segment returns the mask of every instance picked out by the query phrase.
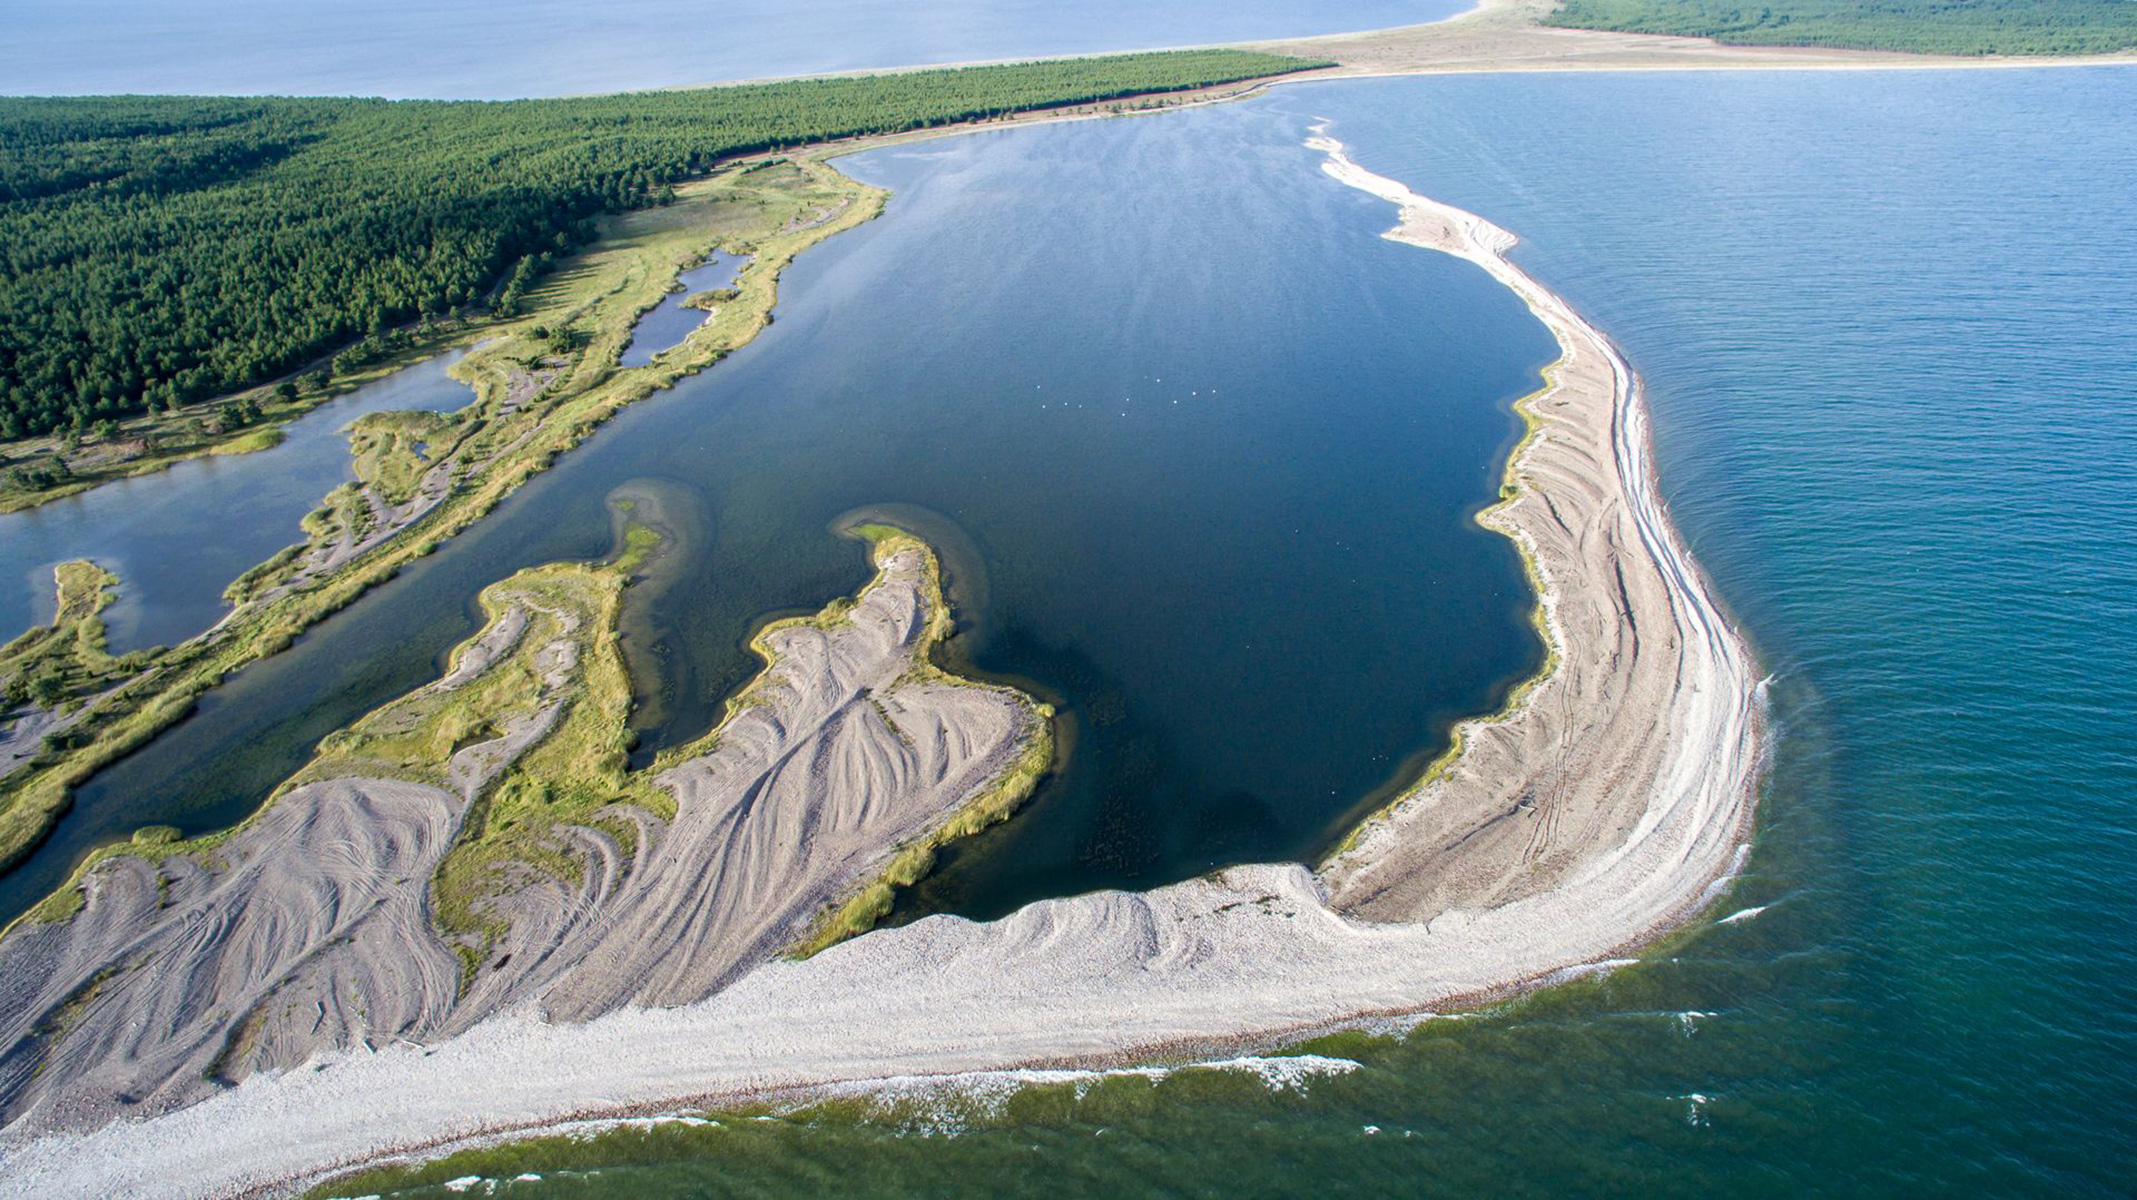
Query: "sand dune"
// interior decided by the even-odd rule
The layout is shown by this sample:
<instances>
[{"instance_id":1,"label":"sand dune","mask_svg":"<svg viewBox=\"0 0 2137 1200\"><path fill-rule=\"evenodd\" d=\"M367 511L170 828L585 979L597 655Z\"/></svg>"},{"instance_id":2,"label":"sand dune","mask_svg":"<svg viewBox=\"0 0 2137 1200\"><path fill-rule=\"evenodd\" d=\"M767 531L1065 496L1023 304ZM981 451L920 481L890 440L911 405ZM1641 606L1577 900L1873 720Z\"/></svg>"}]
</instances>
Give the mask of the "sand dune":
<instances>
[{"instance_id":1,"label":"sand dune","mask_svg":"<svg viewBox=\"0 0 2137 1200\"><path fill-rule=\"evenodd\" d=\"M1684 870L1709 872L1744 832L1758 743L1753 665L1654 496L1651 454L1637 378L1607 339L1505 257L1517 239L1484 219L1420 196L1357 165L1334 140L1316 135L1329 175L1398 204L1403 220L1389 237L1474 261L1523 298L1562 346L1545 389L1522 404L1537 429L1513 467L1522 490L1482 519L1522 542L1544 587L1546 623L1559 662L1509 719L1476 720L1461 727L1462 751L1446 770L1391 808L1323 871L1334 904L1371 920L1428 920L1452 907L1479 909L1579 886L1608 870L1622 854L1677 855ZM1661 842L1671 820L1682 817L1683 841Z\"/></svg>"},{"instance_id":2,"label":"sand dune","mask_svg":"<svg viewBox=\"0 0 2137 1200\"><path fill-rule=\"evenodd\" d=\"M467 1012L485 1015L518 1000L535 997L553 1019L581 1020L632 1002L669 1006L699 1000L795 941L799 926L877 869L891 848L920 837L1003 773L1032 732L1029 709L1006 691L905 678L929 616L921 587L927 566L919 550L906 550L884 562L882 578L834 629L790 625L768 638L777 662L751 693L767 701L745 708L723 727L716 750L661 773L654 781L678 800L672 825L638 813L640 852L626 861L597 832L581 831L598 865L577 891L552 880L511 896L513 967L482 976Z\"/></svg>"}]
</instances>

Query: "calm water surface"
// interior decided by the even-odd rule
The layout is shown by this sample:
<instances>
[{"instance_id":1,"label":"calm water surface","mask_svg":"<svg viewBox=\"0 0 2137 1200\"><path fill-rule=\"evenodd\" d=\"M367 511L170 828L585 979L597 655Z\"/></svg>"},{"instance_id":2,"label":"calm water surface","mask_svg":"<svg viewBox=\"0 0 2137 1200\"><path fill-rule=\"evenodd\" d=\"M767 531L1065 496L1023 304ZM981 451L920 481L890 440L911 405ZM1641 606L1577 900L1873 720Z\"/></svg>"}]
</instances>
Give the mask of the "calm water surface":
<instances>
[{"instance_id":1,"label":"calm water surface","mask_svg":"<svg viewBox=\"0 0 2137 1200\"><path fill-rule=\"evenodd\" d=\"M952 655L1057 700L1074 753L1021 818L959 852L923 892L922 905L993 915L1031 898L1108 885L1156 886L1226 862L1313 855L1372 794L1441 746L1453 718L1489 709L1541 656L1525 616L1532 602L1511 545L1470 520L1492 497L1518 424L1508 409L1554 350L1542 327L1477 268L1378 240L1384 207L1319 175L1294 120L1233 106L1185 120L1090 121L873 151L841 163L896 192L888 215L811 251L785 273L778 323L719 367L631 408L472 530L206 698L192 718L91 782L38 856L0 881L0 903L24 906L57 882L87 847L153 822L211 830L244 816L336 726L436 675L442 653L474 629L476 592L522 566L607 552L611 493L652 483L687 547L661 588L636 595L625 646L648 695L635 720L647 751L698 735L757 666L745 639L768 614L817 607L866 580L864 551L830 529L855 509L888 509L944 546L963 625Z\"/></svg>"},{"instance_id":2,"label":"calm water surface","mask_svg":"<svg viewBox=\"0 0 2137 1200\"><path fill-rule=\"evenodd\" d=\"M1441 20L1474 6L1467 0L1185 0L1162 4L1107 0L1062 4L1031 0L748 0L641 0L599 5L566 0L12 0L0 48L0 94L182 93L340 95L489 99L577 94L858 69L1151 48L1323 34Z\"/></svg>"},{"instance_id":3,"label":"calm water surface","mask_svg":"<svg viewBox=\"0 0 2137 1200\"><path fill-rule=\"evenodd\" d=\"M1396 1040L1336 1039L1320 1048L1364 1065L1289 1093L1213 1073L1026 1093L993 1115L937 1111L866 1120L835 1110L713 1129L661 1129L439 1164L421 1178L542 1172L541 1195L1063 1193L1261 1194L2127 1194L2137 1156L2137 740L2131 736L2137 635L2137 210L2128 204L2137 160L2137 71L2048 71L1487 78L1370 82L1290 89L1250 110L1285 137L1325 115L1367 166L1481 212L1525 237L1518 257L1617 336L1651 383L1657 444L1673 512L1776 671L1777 761L1749 874L1722 909L1764 912L1682 936L1650 963ZM1183 113L1201 156L1221 165L1232 149L1226 119ZM1461 300L1422 290L1379 302L1421 323ZM1296 197L1296 162L1270 163L1254 189Z\"/></svg>"},{"instance_id":4,"label":"calm water surface","mask_svg":"<svg viewBox=\"0 0 2137 1200\"><path fill-rule=\"evenodd\" d=\"M714 252L703 264L678 274L679 290L670 293L653 309L645 313L633 328L631 339L620 356L621 366L639 366L648 364L660 353L680 344L711 315L708 310L685 305L685 301L695 294L732 285L739 270L748 261L746 257Z\"/></svg>"},{"instance_id":5,"label":"calm water surface","mask_svg":"<svg viewBox=\"0 0 2137 1200\"><path fill-rule=\"evenodd\" d=\"M52 618L55 603L53 566L72 559L89 558L120 576L119 597L106 612L110 646L118 654L146 646L173 644L209 628L229 610L222 591L238 576L290 544L304 540L300 522L335 487L354 478L345 426L370 412L402 410L452 411L473 400L472 390L445 373L461 351L415 365L337 398L283 426L285 440L271 449L251 454L188 460L153 474L122 480L30 510L0 516L0 641Z\"/></svg>"}]
</instances>

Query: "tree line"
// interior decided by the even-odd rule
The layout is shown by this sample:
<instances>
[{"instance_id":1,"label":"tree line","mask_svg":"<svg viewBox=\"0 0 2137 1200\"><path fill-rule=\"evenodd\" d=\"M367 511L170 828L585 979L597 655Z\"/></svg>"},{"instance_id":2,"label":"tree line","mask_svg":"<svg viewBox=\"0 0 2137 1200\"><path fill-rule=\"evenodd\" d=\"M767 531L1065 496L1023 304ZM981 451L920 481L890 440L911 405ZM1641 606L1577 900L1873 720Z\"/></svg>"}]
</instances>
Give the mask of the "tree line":
<instances>
[{"instance_id":1,"label":"tree line","mask_svg":"<svg viewBox=\"0 0 2137 1200\"><path fill-rule=\"evenodd\" d=\"M507 313L551 259L589 236L592 216L655 203L671 185L738 154L1261 77L1316 65L1285 57L1213 49L566 99L477 102L168 97L0 98L0 441L156 409L168 409L251 386L414 320L500 300Z\"/></svg>"},{"instance_id":2,"label":"tree line","mask_svg":"<svg viewBox=\"0 0 2137 1200\"><path fill-rule=\"evenodd\" d=\"M2137 0L1770 0L1755 5L1723 0L1568 0L1544 22L1565 27L1706 37L1730 44L1811 46L1964 55L2064 55L2109 53L2137 46Z\"/></svg>"}]
</instances>

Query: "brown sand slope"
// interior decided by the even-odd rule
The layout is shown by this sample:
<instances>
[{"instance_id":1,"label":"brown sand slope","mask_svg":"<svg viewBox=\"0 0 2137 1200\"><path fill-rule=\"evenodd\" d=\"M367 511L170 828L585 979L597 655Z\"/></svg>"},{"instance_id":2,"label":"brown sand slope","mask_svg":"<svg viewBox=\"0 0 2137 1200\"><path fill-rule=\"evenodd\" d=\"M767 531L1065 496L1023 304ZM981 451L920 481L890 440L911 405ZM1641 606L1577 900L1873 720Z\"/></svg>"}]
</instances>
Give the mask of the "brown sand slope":
<instances>
[{"instance_id":1,"label":"brown sand slope","mask_svg":"<svg viewBox=\"0 0 2137 1200\"><path fill-rule=\"evenodd\" d=\"M1006 770L1033 730L1028 708L1003 690L906 678L929 614L920 584L927 568L922 551L909 549L886 561L882 578L836 628L790 624L766 638L777 662L750 693L759 699L723 726L716 751L680 764L655 778L678 802L672 826L638 812L640 853L624 860L608 837L582 829L596 865L576 890L551 880L511 896L513 969L485 976L467 1013L480 1016L521 998L537 996L555 1019L582 1020L629 1002L668 1005L697 1001L795 940L798 925L878 869L891 848L919 838Z\"/></svg>"},{"instance_id":2,"label":"brown sand slope","mask_svg":"<svg viewBox=\"0 0 2137 1200\"><path fill-rule=\"evenodd\" d=\"M1756 732L1748 705L1749 657L1655 499L1644 409L1630 368L1601 334L1504 257L1516 239L1481 218L1428 199L1359 168L1332 139L1316 137L1330 175L1399 204L1403 220L1387 237L1476 261L1527 301L1560 342L1562 358L1549 370L1547 387L1522 405L1534 431L1511 471L1521 489L1482 519L1522 543L1544 588L1546 624L1557 664L1509 717L1470 722L1459 731L1461 753L1370 826L1322 871L1335 906L1375 921L1429 920L1451 908L1485 909L1572 886L1646 834L1679 803L1727 804L1748 778ZM1733 841L1749 813L1744 805L1712 827Z\"/></svg>"}]
</instances>

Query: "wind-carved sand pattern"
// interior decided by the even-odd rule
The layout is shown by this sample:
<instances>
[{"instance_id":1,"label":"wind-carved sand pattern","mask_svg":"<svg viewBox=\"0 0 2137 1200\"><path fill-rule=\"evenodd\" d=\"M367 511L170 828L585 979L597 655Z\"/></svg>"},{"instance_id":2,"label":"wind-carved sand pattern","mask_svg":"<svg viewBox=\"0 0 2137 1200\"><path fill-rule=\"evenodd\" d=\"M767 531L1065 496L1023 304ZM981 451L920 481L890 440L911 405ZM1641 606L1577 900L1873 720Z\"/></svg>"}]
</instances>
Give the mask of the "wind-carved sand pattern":
<instances>
[{"instance_id":1,"label":"wind-carved sand pattern","mask_svg":"<svg viewBox=\"0 0 2137 1200\"><path fill-rule=\"evenodd\" d=\"M657 1114L749 1097L968 1075L1215 1055L1350 1024L1450 1007L1621 962L1623 953L1709 903L1743 857L1760 769L1762 711L1751 653L1728 624L1656 498L1639 382L1606 338L1504 256L1515 239L1495 225L1362 169L1318 129L1327 174L1393 202L1402 216L1389 238L1468 259L1514 290L1559 339L1563 357L1523 408L1534 428L1507 471L1512 498L1484 518L1524 547L1539 585L1551 665L1501 713L1463 725L1457 750L1317 874L1300 865L1248 865L1146 893L1105 892L1038 903L990 924L939 916L858 937L804 961L769 960L701 1001L662 1009L627 1005L585 1022L551 1023L523 1004L428 1045L375 1045L322 1054L308 1071L267 1072L162 1118L37 1139L11 1130L0 1186L47 1195L288 1187L354 1164L597 1119ZM674 927L653 923L632 936L674 937Z\"/></svg>"},{"instance_id":2,"label":"wind-carved sand pattern","mask_svg":"<svg viewBox=\"0 0 2137 1200\"><path fill-rule=\"evenodd\" d=\"M1015 692L944 678L920 661L942 605L931 554L915 540L890 534L877 541L878 576L858 599L766 630L760 643L772 661L716 734L649 778L666 805L621 796L586 823L560 823L543 843L578 870L507 861L479 901L504 930L465 971L461 947L435 929L430 884L487 789L549 742L581 739L561 724L604 716L571 711L588 695L590 659L615 653L607 630L625 572L565 564L521 573L485 594L491 622L460 649L449 673L323 743L321 757L239 831L191 844L136 848L104 859L83 874L81 911L64 920L22 923L0 942L0 1093L15 1136L176 1110L252 1074L297 1068L321 1052L437 1040L513 1004L559 1020L580 1020L629 1004L688 1004L798 941L829 905L881 871L893 849L929 834L1004 775L1041 732L1042 714ZM405 777L341 775L354 762ZM175 1175L162 1185L190 1191L197 1183ZM451 747L426 763L424 745Z\"/></svg>"}]
</instances>

